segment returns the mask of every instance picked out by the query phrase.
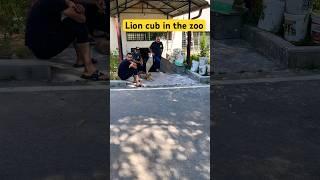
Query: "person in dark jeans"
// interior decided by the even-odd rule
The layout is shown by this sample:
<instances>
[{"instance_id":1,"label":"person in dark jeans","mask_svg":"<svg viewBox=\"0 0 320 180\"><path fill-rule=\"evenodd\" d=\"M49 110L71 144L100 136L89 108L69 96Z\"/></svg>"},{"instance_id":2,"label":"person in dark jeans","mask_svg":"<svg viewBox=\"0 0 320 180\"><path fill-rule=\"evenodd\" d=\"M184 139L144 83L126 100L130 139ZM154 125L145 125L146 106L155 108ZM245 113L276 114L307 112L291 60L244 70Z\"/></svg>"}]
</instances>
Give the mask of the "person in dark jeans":
<instances>
[{"instance_id":1,"label":"person in dark jeans","mask_svg":"<svg viewBox=\"0 0 320 180\"><path fill-rule=\"evenodd\" d=\"M153 54L154 60L154 66L157 72L160 70L161 54L162 56L163 48L163 44L160 40L160 37L157 36L155 41L151 44L150 48L150 52Z\"/></svg>"},{"instance_id":2,"label":"person in dark jeans","mask_svg":"<svg viewBox=\"0 0 320 180\"><path fill-rule=\"evenodd\" d=\"M106 80L106 76L98 71L94 64L92 63L90 46L88 36L88 30L85 23L86 21L84 6L77 4L70 0L39 0L34 2L29 13L27 20L25 37L26 41L25 43L37 58L42 59L49 59L59 54L72 43L74 43L78 62L82 62L85 66L84 71L81 77L86 79L97 80Z\"/></svg>"},{"instance_id":3,"label":"person in dark jeans","mask_svg":"<svg viewBox=\"0 0 320 180\"><path fill-rule=\"evenodd\" d=\"M135 82L137 87L138 87L142 86L141 81L138 75L138 68L136 63L134 62L133 61L133 57L132 53L128 53L126 56L126 59L122 60L123 61L119 64L118 71L118 76L119 76L121 80L126 80L133 76L134 78L134 84Z\"/></svg>"}]
</instances>

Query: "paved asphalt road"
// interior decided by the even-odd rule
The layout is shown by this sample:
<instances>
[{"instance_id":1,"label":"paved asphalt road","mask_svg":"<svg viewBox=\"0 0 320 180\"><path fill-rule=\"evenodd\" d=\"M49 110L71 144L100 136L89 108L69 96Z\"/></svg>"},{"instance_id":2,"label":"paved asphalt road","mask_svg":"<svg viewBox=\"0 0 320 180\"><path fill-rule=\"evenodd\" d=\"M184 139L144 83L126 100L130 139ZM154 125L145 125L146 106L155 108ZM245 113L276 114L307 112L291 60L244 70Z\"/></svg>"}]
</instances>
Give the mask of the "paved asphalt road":
<instances>
[{"instance_id":1,"label":"paved asphalt road","mask_svg":"<svg viewBox=\"0 0 320 180\"><path fill-rule=\"evenodd\" d=\"M214 176L216 180L316 180L320 179L320 92L320 80L313 81L294 81L288 82L223 85L216 86L212 89L213 107L214 128L212 132L214 147Z\"/></svg>"},{"instance_id":2,"label":"paved asphalt road","mask_svg":"<svg viewBox=\"0 0 320 180\"><path fill-rule=\"evenodd\" d=\"M16 88L22 92L0 92L0 112L1 116L0 121L0 179L7 180L51 179L60 180L64 179L77 180L85 178L92 179L107 179L107 173L109 165L108 150L108 141L107 134L109 109L107 105L107 90L101 90L47 91L31 91L27 92L22 88Z\"/></svg>"},{"instance_id":3,"label":"paved asphalt road","mask_svg":"<svg viewBox=\"0 0 320 180\"><path fill-rule=\"evenodd\" d=\"M111 179L139 179L143 180L168 179L181 179L196 180L209 179L210 167L210 139L209 135L210 113L210 109L209 86L193 88L181 89L172 88L133 90L121 90L113 89L110 94L111 106L110 139L110 167Z\"/></svg>"}]
</instances>

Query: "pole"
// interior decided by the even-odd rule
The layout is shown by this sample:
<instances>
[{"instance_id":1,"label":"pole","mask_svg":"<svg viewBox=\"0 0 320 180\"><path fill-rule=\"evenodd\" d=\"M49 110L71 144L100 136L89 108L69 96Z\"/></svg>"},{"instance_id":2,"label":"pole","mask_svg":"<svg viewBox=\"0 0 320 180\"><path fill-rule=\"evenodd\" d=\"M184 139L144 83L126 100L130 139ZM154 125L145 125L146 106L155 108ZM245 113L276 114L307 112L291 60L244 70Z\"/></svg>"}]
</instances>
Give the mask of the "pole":
<instances>
[{"instance_id":1,"label":"pole","mask_svg":"<svg viewBox=\"0 0 320 180\"><path fill-rule=\"evenodd\" d=\"M119 55L119 62L121 62L123 58L123 54L122 43L121 28L121 22L120 18L119 5L118 0L116 0L117 11L118 25L117 31L118 33L118 39Z\"/></svg>"},{"instance_id":2,"label":"pole","mask_svg":"<svg viewBox=\"0 0 320 180\"><path fill-rule=\"evenodd\" d=\"M191 45L191 31L188 31L187 40L187 64L188 68L191 67L190 57ZM191 0L188 0L189 6L188 18L190 21L191 17Z\"/></svg>"},{"instance_id":3,"label":"pole","mask_svg":"<svg viewBox=\"0 0 320 180\"><path fill-rule=\"evenodd\" d=\"M167 47L167 52L165 53L168 53L168 47L169 49L168 45L169 35L169 31L167 31L167 37L166 41ZM169 18L169 14L167 14L167 21Z\"/></svg>"}]
</instances>

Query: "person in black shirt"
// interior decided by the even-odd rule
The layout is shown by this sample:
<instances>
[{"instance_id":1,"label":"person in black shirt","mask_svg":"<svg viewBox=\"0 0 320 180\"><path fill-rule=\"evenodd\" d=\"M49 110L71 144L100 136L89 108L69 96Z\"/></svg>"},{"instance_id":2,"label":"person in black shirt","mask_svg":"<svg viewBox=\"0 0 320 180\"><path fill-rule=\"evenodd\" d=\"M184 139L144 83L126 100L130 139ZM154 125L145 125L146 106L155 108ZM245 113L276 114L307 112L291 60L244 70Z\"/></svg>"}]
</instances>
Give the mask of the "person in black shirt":
<instances>
[{"instance_id":1,"label":"person in black shirt","mask_svg":"<svg viewBox=\"0 0 320 180\"><path fill-rule=\"evenodd\" d=\"M137 46L134 50L133 55L133 59L134 59L136 63L138 68L138 72L141 73L139 72L143 72L144 66L143 60L140 52L140 48L138 47Z\"/></svg>"},{"instance_id":2,"label":"person in black shirt","mask_svg":"<svg viewBox=\"0 0 320 180\"><path fill-rule=\"evenodd\" d=\"M119 76L121 80L126 80L133 76L134 78L134 84L135 82L137 87L138 87L142 86L141 81L138 75L138 70L137 63L133 62L133 57L131 53L127 53L126 59L122 60L118 68L118 76Z\"/></svg>"},{"instance_id":3,"label":"person in black shirt","mask_svg":"<svg viewBox=\"0 0 320 180\"><path fill-rule=\"evenodd\" d=\"M163 44L160 40L160 37L157 36L155 41L151 44L150 49L151 53L153 54L154 60L154 66L156 70L157 71L161 70L160 69L161 56L163 51Z\"/></svg>"},{"instance_id":4,"label":"person in black shirt","mask_svg":"<svg viewBox=\"0 0 320 180\"><path fill-rule=\"evenodd\" d=\"M106 80L106 76L98 71L92 62L88 35L88 31L86 25L85 9L81 4L77 4L70 0L37 0L32 6L27 19L25 39L27 39L25 43L37 58L42 59L49 59L57 55L67 48L71 43L75 42L75 47L77 55L77 62L83 62L85 66L84 71L81 77L86 79L97 80Z\"/></svg>"}]
</instances>

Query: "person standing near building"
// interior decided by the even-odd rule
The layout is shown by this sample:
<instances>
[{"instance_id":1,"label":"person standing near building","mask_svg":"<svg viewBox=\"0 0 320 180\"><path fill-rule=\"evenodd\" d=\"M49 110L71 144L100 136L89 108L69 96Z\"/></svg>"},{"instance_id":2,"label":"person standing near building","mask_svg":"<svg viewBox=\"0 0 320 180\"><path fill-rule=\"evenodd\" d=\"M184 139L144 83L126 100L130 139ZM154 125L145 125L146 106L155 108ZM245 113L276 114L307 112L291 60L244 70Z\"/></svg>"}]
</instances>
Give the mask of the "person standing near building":
<instances>
[{"instance_id":1,"label":"person standing near building","mask_svg":"<svg viewBox=\"0 0 320 180\"><path fill-rule=\"evenodd\" d=\"M160 69L161 56L163 51L163 44L160 40L160 38L161 37L157 36L155 41L151 44L150 48L149 48L151 53L153 54L154 60L154 67L158 73Z\"/></svg>"}]
</instances>

